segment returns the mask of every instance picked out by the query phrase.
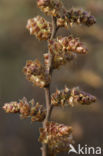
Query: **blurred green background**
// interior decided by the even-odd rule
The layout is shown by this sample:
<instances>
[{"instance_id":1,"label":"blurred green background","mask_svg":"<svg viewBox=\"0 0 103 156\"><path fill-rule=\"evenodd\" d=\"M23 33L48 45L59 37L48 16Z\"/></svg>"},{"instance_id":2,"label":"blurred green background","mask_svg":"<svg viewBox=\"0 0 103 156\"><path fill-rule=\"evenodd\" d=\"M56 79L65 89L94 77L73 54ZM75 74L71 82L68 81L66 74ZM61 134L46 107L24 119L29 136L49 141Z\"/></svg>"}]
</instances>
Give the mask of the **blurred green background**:
<instances>
[{"instance_id":1,"label":"blurred green background","mask_svg":"<svg viewBox=\"0 0 103 156\"><path fill-rule=\"evenodd\" d=\"M39 42L34 36L30 36L28 32L25 28L27 19L33 17L37 15L41 15L45 17L36 6L36 0L14 0L0 0L0 107L1 105L0 112L0 156L33 156L35 155L40 156L41 154L40 150L41 144L37 142L39 134L38 128L42 125L39 123L33 123L29 120L20 120L19 116L11 114L9 115L4 113L2 109L3 103L13 101L20 99L25 96L29 100L33 98L38 101L42 104L45 104L44 90L36 87L33 87L31 83L26 80L23 74L22 70L25 64L26 60L31 59L37 58L43 62L43 58L42 54L47 51L47 45L45 41ZM65 84L69 87L78 86L84 90L91 93L97 97L97 102L89 107L85 106L73 108L67 108L62 110L61 108L55 108L52 113L52 119L60 123L64 123L69 125L73 125L74 129L74 133L76 144L80 143L81 145L102 146L103 148L103 107L102 103L103 99L103 15L103 0L64 0L66 8L77 7L83 8L88 10L95 16L97 20L97 24L95 26L88 28L84 26L75 26L71 29L71 33L75 36L80 37L82 41L86 43L89 49L88 55L84 56L80 56L73 62L63 67L58 71L54 71L53 76L51 87L51 91L54 92L56 88L60 89L64 88ZM62 28L58 33L59 36L61 34L65 35L70 34ZM63 155L67 156L69 153L64 153Z\"/></svg>"}]
</instances>

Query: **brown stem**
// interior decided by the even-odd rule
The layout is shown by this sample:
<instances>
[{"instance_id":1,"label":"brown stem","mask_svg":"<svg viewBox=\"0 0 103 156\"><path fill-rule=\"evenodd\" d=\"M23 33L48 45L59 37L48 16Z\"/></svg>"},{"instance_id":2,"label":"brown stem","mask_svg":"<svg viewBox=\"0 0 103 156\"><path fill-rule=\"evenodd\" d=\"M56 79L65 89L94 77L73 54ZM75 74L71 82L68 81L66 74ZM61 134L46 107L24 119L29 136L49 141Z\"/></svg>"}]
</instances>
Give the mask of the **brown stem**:
<instances>
[{"instance_id":1,"label":"brown stem","mask_svg":"<svg viewBox=\"0 0 103 156\"><path fill-rule=\"evenodd\" d=\"M49 84L45 89L45 94L46 104L47 112L46 117L43 123L43 128L45 128L46 124L46 122L50 120L51 114L53 107L51 104L51 100L50 87L51 81ZM55 38L56 34L58 28L56 24L56 17L52 17L52 31L51 38L49 39L51 39ZM49 57L49 69L48 73L50 76L51 78L52 76L52 56L49 50L48 49ZM49 156L48 152L48 148L46 144L43 144L42 147L42 156Z\"/></svg>"}]
</instances>

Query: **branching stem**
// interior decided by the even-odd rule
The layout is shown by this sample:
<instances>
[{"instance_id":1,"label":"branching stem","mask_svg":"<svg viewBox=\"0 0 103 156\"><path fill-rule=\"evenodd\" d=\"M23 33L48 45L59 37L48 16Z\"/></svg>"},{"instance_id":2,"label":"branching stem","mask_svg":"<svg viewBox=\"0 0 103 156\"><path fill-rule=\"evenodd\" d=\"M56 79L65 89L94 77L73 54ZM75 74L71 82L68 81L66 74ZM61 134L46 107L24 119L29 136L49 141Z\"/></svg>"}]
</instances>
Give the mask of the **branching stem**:
<instances>
[{"instance_id":1,"label":"branching stem","mask_svg":"<svg viewBox=\"0 0 103 156\"><path fill-rule=\"evenodd\" d=\"M45 92L46 106L47 112L46 117L43 123L43 128L45 128L46 124L46 122L50 120L51 115L53 107L51 104L51 98L50 87L51 81L48 86L45 88ZM57 30L58 30L58 28L56 24L56 17L52 17L52 31L51 38L49 39L51 39L55 38ZM49 57L49 71L48 72L50 73L48 73L52 78L52 56L49 50L48 49ZM48 152L48 148L46 144L43 144L42 147L42 156L49 156Z\"/></svg>"}]
</instances>

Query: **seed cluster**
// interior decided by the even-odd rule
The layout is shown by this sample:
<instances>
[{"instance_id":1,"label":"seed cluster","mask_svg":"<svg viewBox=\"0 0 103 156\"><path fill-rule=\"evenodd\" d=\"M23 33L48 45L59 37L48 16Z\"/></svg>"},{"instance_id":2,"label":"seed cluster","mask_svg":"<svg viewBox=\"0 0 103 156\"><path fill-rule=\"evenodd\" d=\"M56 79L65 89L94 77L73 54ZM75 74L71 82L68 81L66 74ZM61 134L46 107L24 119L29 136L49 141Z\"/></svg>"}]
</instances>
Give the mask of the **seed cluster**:
<instances>
[{"instance_id":1,"label":"seed cluster","mask_svg":"<svg viewBox=\"0 0 103 156\"><path fill-rule=\"evenodd\" d=\"M51 31L52 27L51 24L42 17L40 16L38 16L34 18L28 20L26 28L30 31L30 34L34 35L40 40L45 40L49 39L51 35Z\"/></svg>"},{"instance_id":2,"label":"seed cluster","mask_svg":"<svg viewBox=\"0 0 103 156\"><path fill-rule=\"evenodd\" d=\"M70 10L65 12L64 16L59 17L57 20L57 26L62 27L68 28L70 24L71 27L74 23L78 24L82 24L87 26L91 26L96 23L96 21L95 17L90 14L89 12L85 11L82 9L73 9L75 8L71 9Z\"/></svg>"},{"instance_id":3,"label":"seed cluster","mask_svg":"<svg viewBox=\"0 0 103 156\"><path fill-rule=\"evenodd\" d=\"M33 84L42 88L47 86L49 82L50 79L48 75L46 75L45 70L45 69L37 59L33 61L27 61L26 66L24 68L24 74L25 74L27 79L33 83Z\"/></svg>"},{"instance_id":4,"label":"seed cluster","mask_svg":"<svg viewBox=\"0 0 103 156\"><path fill-rule=\"evenodd\" d=\"M57 20L57 26L60 27L66 27L64 28L68 29L69 23L68 19L65 15L64 17L59 17Z\"/></svg>"},{"instance_id":5,"label":"seed cluster","mask_svg":"<svg viewBox=\"0 0 103 156\"><path fill-rule=\"evenodd\" d=\"M37 0L37 4L40 9L45 13L48 15L57 16L59 16L60 12L60 10L61 10L63 5L60 0Z\"/></svg>"},{"instance_id":6,"label":"seed cluster","mask_svg":"<svg viewBox=\"0 0 103 156\"><path fill-rule=\"evenodd\" d=\"M60 106L64 106L69 105L74 106L78 104L84 105L88 105L96 101L96 97L83 91L82 91L77 87L70 89L69 90L66 86L64 90L56 90L56 92L51 95L51 101L52 105L58 106L62 105Z\"/></svg>"},{"instance_id":7,"label":"seed cluster","mask_svg":"<svg viewBox=\"0 0 103 156\"><path fill-rule=\"evenodd\" d=\"M67 15L69 22L69 23L74 24L72 23L83 24L87 26L91 26L96 23L96 21L95 17L91 15L91 14L86 11L85 11L82 9L72 9L68 11Z\"/></svg>"},{"instance_id":8,"label":"seed cluster","mask_svg":"<svg viewBox=\"0 0 103 156\"><path fill-rule=\"evenodd\" d=\"M58 53L60 54L61 53L62 55L63 51L66 55L68 51L69 53L70 51L78 54L85 54L89 51L88 50L84 45L82 42L80 42L78 38L74 38L71 36L67 36L69 37L58 37L58 38L54 40L50 40L49 43L50 43L49 46L50 52L53 54L58 54Z\"/></svg>"},{"instance_id":9,"label":"seed cluster","mask_svg":"<svg viewBox=\"0 0 103 156\"><path fill-rule=\"evenodd\" d=\"M44 120L46 115L46 111L43 107L43 106L38 103L35 103L34 100L33 100L29 102L28 102L26 98L24 97L23 99L18 102L12 102L4 104L3 108L6 113L19 113L21 118L26 118L30 117L33 122L35 121L39 121L40 122Z\"/></svg>"},{"instance_id":10,"label":"seed cluster","mask_svg":"<svg viewBox=\"0 0 103 156\"><path fill-rule=\"evenodd\" d=\"M72 128L68 126L63 125L65 124L60 124L53 122L47 122L46 125L45 129L43 128L40 129L40 136L39 141L45 144L48 144L49 152L51 153L55 153L55 154L59 152L68 151L69 151L69 144L72 144L73 143L72 132Z\"/></svg>"}]
</instances>

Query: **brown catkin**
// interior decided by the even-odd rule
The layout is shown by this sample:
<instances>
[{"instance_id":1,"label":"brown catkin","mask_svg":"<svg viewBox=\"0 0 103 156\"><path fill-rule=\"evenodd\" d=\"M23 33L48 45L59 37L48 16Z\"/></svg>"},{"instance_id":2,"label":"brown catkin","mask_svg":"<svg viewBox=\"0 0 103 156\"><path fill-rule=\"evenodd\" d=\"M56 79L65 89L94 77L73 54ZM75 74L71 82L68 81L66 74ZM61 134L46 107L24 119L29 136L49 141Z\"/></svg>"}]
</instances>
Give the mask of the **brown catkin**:
<instances>
[{"instance_id":1,"label":"brown catkin","mask_svg":"<svg viewBox=\"0 0 103 156\"><path fill-rule=\"evenodd\" d=\"M88 105L96 101L96 97L79 89L79 87L75 87L71 89L68 89L66 86L64 90L56 90L56 92L51 95L51 101L52 105L58 106L62 105L60 106L64 106L69 105L74 106L78 104L84 105Z\"/></svg>"},{"instance_id":2,"label":"brown catkin","mask_svg":"<svg viewBox=\"0 0 103 156\"><path fill-rule=\"evenodd\" d=\"M48 148L50 153L56 153L66 151L70 150L69 149L69 144L72 144L73 143L72 132L72 128L68 126L63 125L65 124L60 124L53 122L48 122L47 121L46 126L45 128L41 128L40 131L40 136L39 141L45 144L48 144Z\"/></svg>"},{"instance_id":3,"label":"brown catkin","mask_svg":"<svg viewBox=\"0 0 103 156\"><path fill-rule=\"evenodd\" d=\"M18 102L12 102L4 104L3 108L6 113L19 113L20 117L23 118L28 118L28 117L32 119L30 120L34 122L35 121L37 121L42 122L45 118L46 114L46 110L44 109L43 105L38 104L40 103L35 103L34 100L31 100L29 103L25 97L23 99Z\"/></svg>"},{"instance_id":4,"label":"brown catkin","mask_svg":"<svg viewBox=\"0 0 103 156\"><path fill-rule=\"evenodd\" d=\"M40 9L45 13L48 15L55 16L55 17L59 16L61 11L63 7L63 5L61 1L59 0L37 0L37 4Z\"/></svg>"},{"instance_id":5,"label":"brown catkin","mask_svg":"<svg viewBox=\"0 0 103 156\"><path fill-rule=\"evenodd\" d=\"M42 88L48 85L50 78L48 75L46 75L45 69L43 65L41 65L40 60L39 62L36 58L36 60L32 61L31 60L26 62L26 64L24 68L24 73L27 79L30 81L35 85L40 87L41 88Z\"/></svg>"},{"instance_id":6,"label":"brown catkin","mask_svg":"<svg viewBox=\"0 0 103 156\"><path fill-rule=\"evenodd\" d=\"M37 17L29 19L27 23L27 24L26 28L29 30L31 35L35 35L39 40L45 40L49 39L51 35L51 31L52 27L51 24L42 17L41 16L37 16Z\"/></svg>"}]
</instances>

